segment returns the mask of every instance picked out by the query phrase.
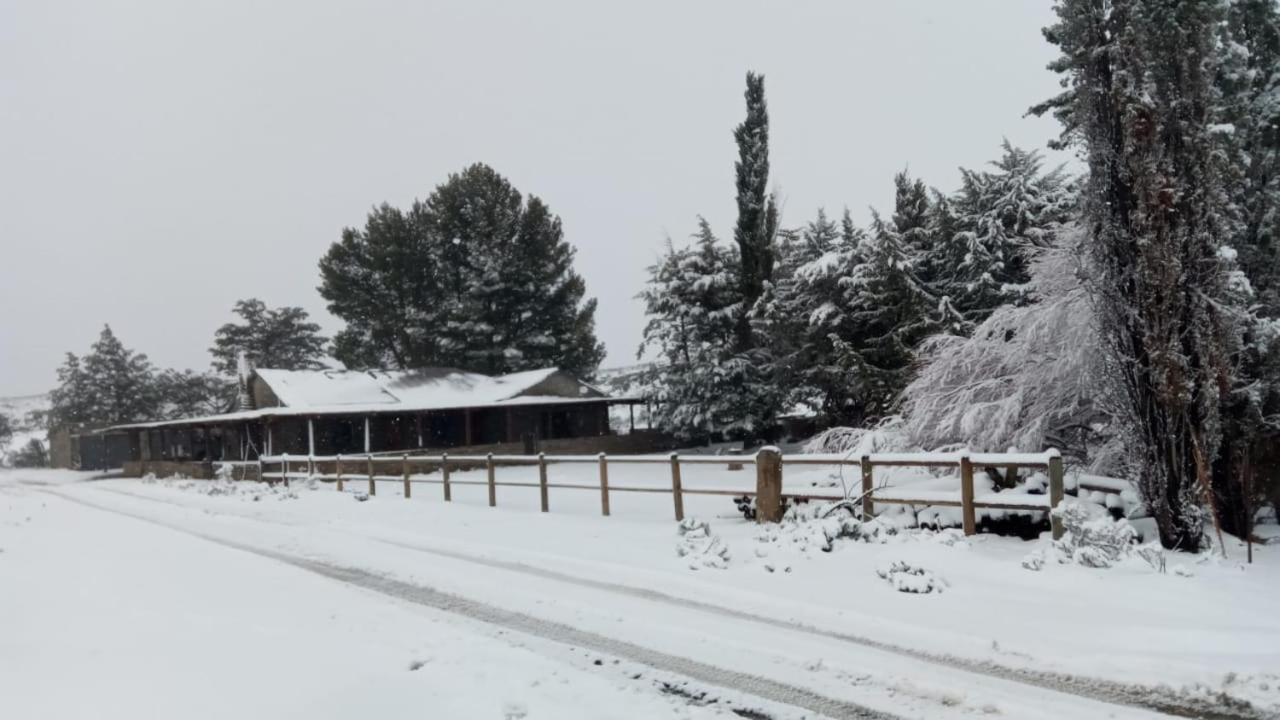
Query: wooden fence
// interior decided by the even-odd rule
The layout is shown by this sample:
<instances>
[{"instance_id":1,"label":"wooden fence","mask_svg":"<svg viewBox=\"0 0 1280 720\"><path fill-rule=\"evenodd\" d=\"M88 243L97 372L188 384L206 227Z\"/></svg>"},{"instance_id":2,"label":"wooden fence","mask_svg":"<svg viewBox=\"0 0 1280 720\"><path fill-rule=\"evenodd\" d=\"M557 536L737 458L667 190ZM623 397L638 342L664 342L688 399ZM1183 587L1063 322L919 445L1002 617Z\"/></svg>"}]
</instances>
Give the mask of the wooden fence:
<instances>
[{"instance_id":1,"label":"wooden fence","mask_svg":"<svg viewBox=\"0 0 1280 720\"><path fill-rule=\"evenodd\" d=\"M750 496L756 498L757 522L776 522L781 519L784 498L843 501L844 496L782 491L784 466L858 466L861 478L861 494L854 499L861 504L864 517L872 517L875 503L959 507L965 535L976 533L976 510L985 509L1050 511L1064 498L1064 465L1057 451L1032 454L980 454L976 453L874 454L857 457L834 455L783 454L775 448L765 448L752 455L617 455L476 455L422 454L334 456L267 456L256 462L223 464L257 466L259 480L288 482L292 479L314 477L335 482L340 492L347 483L367 483L368 494L376 495L379 482L402 482L404 498L411 498L414 484L440 484L444 501L451 501L453 485L487 486L489 506L497 506L497 487L539 488L541 512L548 512L550 489L599 491L602 515L609 516L611 493L670 493L676 520L683 520L685 495ZM947 491L913 491L909 488L876 487L874 472L876 467L959 468L960 498ZM975 496L974 469L1000 469L1011 475L1022 469L1045 470L1049 479L1049 496L997 493ZM696 464L756 467L756 488L685 488L681 475L682 466ZM611 485L609 467L622 464L663 465L669 467L670 487ZM550 464L595 464L598 468L598 484L552 482L548 474ZM498 466L527 465L537 467L537 482L497 481ZM457 479L454 470L485 468L486 480ZM1052 519L1053 538L1063 535L1060 521ZM439 478L422 477L422 470L438 470Z\"/></svg>"}]
</instances>

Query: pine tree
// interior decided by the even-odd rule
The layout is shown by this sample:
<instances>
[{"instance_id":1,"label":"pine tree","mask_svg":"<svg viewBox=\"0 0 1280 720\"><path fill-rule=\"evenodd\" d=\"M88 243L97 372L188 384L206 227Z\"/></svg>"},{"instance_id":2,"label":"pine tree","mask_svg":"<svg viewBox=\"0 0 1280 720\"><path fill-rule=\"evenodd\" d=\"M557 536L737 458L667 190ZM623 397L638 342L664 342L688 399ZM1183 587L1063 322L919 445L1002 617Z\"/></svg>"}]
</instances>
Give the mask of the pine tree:
<instances>
[{"instance_id":1,"label":"pine tree","mask_svg":"<svg viewBox=\"0 0 1280 720\"><path fill-rule=\"evenodd\" d=\"M58 372L59 385L50 394L49 428L81 429L156 419L159 415L160 401L156 386L154 369L146 355L125 348L108 326L104 326L98 340L92 345L90 353L81 358L69 352Z\"/></svg>"},{"instance_id":2,"label":"pine tree","mask_svg":"<svg viewBox=\"0 0 1280 720\"><path fill-rule=\"evenodd\" d=\"M962 188L948 201L946 211L953 216L934 220L936 225L951 224L935 236L936 277L921 278L941 297L946 297L968 325L979 324L1001 305L1022 301L1027 289L1030 251L1050 246L1055 229L1069 217L1073 201L1061 168L1042 173L1039 153L1020 150L1004 141L1001 158L991 163L995 170L977 171L962 169Z\"/></svg>"},{"instance_id":3,"label":"pine tree","mask_svg":"<svg viewBox=\"0 0 1280 720\"><path fill-rule=\"evenodd\" d=\"M58 386L50 392L50 405L48 420L50 429L77 429L90 426L95 422L95 396L78 356L73 353L67 353L63 363L57 370Z\"/></svg>"},{"instance_id":4,"label":"pine tree","mask_svg":"<svg viewBox=\"0 0 1280 720\"><path fill-rule=\"evenodd\" d=\"M351 367L399 367L452 366L494 374L551 366L584 375L593 372L605 354L594 333L595 300L585 299L585 284L572 268L574 249L564 239L560 219L537 197L524 198L504 177L481 163L451 176L407 214L385 205L371 213L363 231L348 229L321 261L322 288L331 312L349 323L334 339L334 356Z\"/></svg>"},{"instance_id":5,"label":"pine tree","mask_svg":"<svg viewBox=\"0 0 1280 720\"><path fill-rule=\"evenodd\" d=\"M1227 192L1230 170L1222 165L1228 157L1212 127L1215 97L1214 74L1219 61L1214 33L1222 17L1218 0L1111 0L1061 0L1056 9L1060 21L1045 33L1064 53L1051 67L1064 74L1064 93L1032 110L1053 112L1064 124L1064 138L1084 145L1089 169L1083 203L1092 270L1089 286L1094 295L1103 347L1110 358L1116 411L1126 429L1127 453L1143 499L1152 511L1165 547L1199 548L1202 536L1201 500L1214 504L1209 485L1211 462L1233 456L1224 443L1222 403L1238 382L1234 361L1241 345L1238 306L1229 283L1231 264L1220 243L1234 232L1237 209Z\"/></svg>"},{"instance_id":6,"label":"pine tree","mask_svg":"<svg viewBox=\"0 0 1280 720\"><path fill-rule=\"evenodd\" d=\"M154 369L147 356L124 347L107 325L84 359L84 374L96 400L94 410L96 421L106 424L126 423L152 419L158 415L159 400L154 381Z\"/></svg>"},{"instance_id":7,"label":"pine tree","mask_svg":"<svg viewBox=\"0 0 1280 720\"><path fill-rule=\"evenodd\" d=\"M883 417L895 409L898 397L910 378L917 346L938 327L930 316L931 296L914 275L915 256L911 252L924 235L926 209L918 206L918 194L913 191L901 196L899 204L890 222L875 214L872 230L861 252L862 260L857 266L857 272L845 280L850 315L857 328L855 339L841 342L837 349L856 370L854 376L863 416L870 419Z\"/></svg>"},{"instance_id":8,"label":"pine tree","mask_svg":"<svg viewBox=\"0 0 1280 720\"><path fill-rule=\"evenodd\" d=\"M658 398L654 416L659 425L683 438L706 438L718 433L738 434L755 428L749 406L744 406L742 385L750 370L732 346L742 312L737 253L719 242L705 219L700 218L694 247L677 249L670 245L663 259L650 268L650 278L640 296L645 302L648 319L640 352L655 349L662 359L651 382Z\"/></svg>"},{"instance_id":9,"label":"pine tree","mask_svg":"<svg viewBox=\"0 0 1280 720\"><path fill-rule=\"evenodd\" d=\"M201 373L191 370L182 371L167 369L157 375L155 381L160 403L160 416L169 419L173 419L220 414L229 410L235 403L238 387L237 381L212 373Z\"/></svg>"},{"instance_id":10,"label":"pine tree","mask_svg":"<svg viewBox=\"0 0 1280 720\"><path fill-rule=\"evenodd\" d=\"M244 352L254 367L291 370L322 369L327 339L319 334L319 324L308 322L309 314L300 307L269 308L261 300L250 298L236 302L232 312L241 318L241 323L226 323L215 332L214 345L210 349L215 369L225 375L236 374L239 353Z\"/></svg>"},{"instance_id":11,"label":"pine tree","mask_svg":"<svg viewBox=\"0 0 1280 720\"><path fill-rule=\"evenodd\" d=\"M836 350L855 340L858 329L847 312L844 281L858 272L863 234L855 228L846 210L840 226L829 220L821 209L816 218L799 231L788 231L782 234L778 249L778 263L772 297L762 303L772 362L771 371L779 388L785 389L784 404L790 408L807 408L820 413L828 423L856 423L858 419L853 374L856 369L847 362L851 355Z\"/></svg>"}]
</instances>

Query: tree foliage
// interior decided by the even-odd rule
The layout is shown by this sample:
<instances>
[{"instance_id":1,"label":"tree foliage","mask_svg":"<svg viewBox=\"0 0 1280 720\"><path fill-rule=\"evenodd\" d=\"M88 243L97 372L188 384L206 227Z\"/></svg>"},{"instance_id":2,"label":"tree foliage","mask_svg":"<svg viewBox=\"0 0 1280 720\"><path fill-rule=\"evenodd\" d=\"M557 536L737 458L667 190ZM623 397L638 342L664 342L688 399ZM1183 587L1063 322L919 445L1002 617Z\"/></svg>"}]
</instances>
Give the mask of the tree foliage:
<instances>
[{"instance_id":1,"label":"tree foliage","mask_svg":"<svg viewBox=\"0 0 1280 720\"><path fill-rule=\"evenodd\" d=\"M215 369L225 375L236 375L238 354L244 352L254 367L291 370L322 369L327 339L321 335L319 325L308 320L309 316L303 308L288 306L270 309L262 300L250 298L237 301L233 310L241 321L224 324L215 333L214 344L210 349Z\"/></svg>"},{"instance_id":2,"label":"tree foliage","mask_svg":"<svg viewBox=\"0 0 1280 720\"><path fill-rule=\"evenodd\" d=\"M34 468L47 467L50 461L46 447L41 441L32 437L26 444L11 454L9 461L14 468Z\"/></svg>"},{"instance_id":3,"label":"tree foliage","mask_svg":"<svg viewBox=\"0 0 1280 720\"><path fill-rule=\"evenodd\" d=\"M1111 420L1101 408L1097 380L1103 368L1100 343L1092 319L1092 308L1082 280L1081 231L1060 234L1061 242L1035 252L1030 263L1026 301L1000 306L967 336L942 334L930 337L920 347L921 370L904 392L905 428L916 445L932 448L958 446L978 451L1002 452L1007 450L1038 451L1048 446L1058 447L1080 462L1106 463L1109 459L1098 446L1101 432Z\"/></svg>"},{"instance_id":4,"label":"tree foliage","mask_svg":"<svg viewBox=\"0 0 1280 720\"><path fill-rule=\"evenodd\" d=\"M334 356L350 367L400 367L451 366L488 373L504 373L553 365L584 376L594 371L605 353L594 331L595 299L585 299L585 283L573 269L574 249L564 238L561 222L537 196L525 199L511 183L488 166L477 164L451 176L424 201L415 202L408 212L384 204L370 213L363 229L348 228L320 261L321 289L330 311L348 324L334 339Z\"/></svg>"},{"instance_id":5,"label":"tree foliage","mask_svg":"<svg viewBox=\"0 0 1280 720\"><path fill-rule=\"evenodd\" d=\"M1232 443L1243 440L1224 430L1242 410L1233 407L1244 384L1239 365L1248 313L1247 285L1234 282L1234 255L1225 244L1239 232L1239 204L1231 192L1235 167L1220 125L1223 108L1215 76L1225 59L1218 35L1223 5L1215 0L1114 0L1107 2L1064 0L1057 5L1058 22L1045 33L1063 52L1052 67L1063 74L1066 92L1034 110L1051 111L1063 122L1065 139L1081 144L1089 165L1082 206L1093 271L1090 282L1117 415L1123 424L1126 455L1142 495L1157 521L1162 541L1167 547L1198 548L1202 538L1201 500L1212 508L1238 473Z\"/></svg>"},{"instance_id":6,"label":"tree foliage","mask_svg":"<svg viewBox=\"0 0 1280 720\"><path fill-rule=\"evenodd\" d=\"M50 428L89 428L155 419L159 415L160 399L154 380L155 371L147 356L124 347L108 326L104 326L99 338L92 346L90 352L82 357L69 352L58 372L59 385L50 394Z\"/></svg>"},{"instance_id":7,"label":"tree foliage","mask_svg":"<svg viewBox=\"0 0 1280 720\"><path fill-rule=\"evenodd\" d=\"M215 373L168 369L155 375L156 391L161 400L160 415L167 419L213 415L229 411L235 402L238 386L236 381Z\"/></svg>"}]
</instances>

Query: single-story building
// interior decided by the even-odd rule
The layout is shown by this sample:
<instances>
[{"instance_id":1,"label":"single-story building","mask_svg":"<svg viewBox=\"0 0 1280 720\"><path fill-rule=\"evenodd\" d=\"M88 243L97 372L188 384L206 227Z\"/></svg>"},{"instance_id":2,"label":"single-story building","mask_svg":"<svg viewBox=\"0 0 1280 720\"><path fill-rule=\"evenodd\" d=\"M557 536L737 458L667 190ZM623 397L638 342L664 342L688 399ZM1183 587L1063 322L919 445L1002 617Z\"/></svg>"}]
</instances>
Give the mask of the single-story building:
<instances>
[{"instance_id":1,"label":"single-story building","mask_svg":"<svg viewBox=\"0 0 1280 720\"><path fill-rule=\"evenodd\" d=\"M656 449L663 443L656 434L643 432L615 435L609 424L609 406L642 404L643 399L611 397L568 373L552 368L493 376L447 368L394 371L302 370L255 369L242 371L239 405L234 411L217 415L121 425L106 429L102 434L128 446L126 474L202 474L195 466L230 460L253 461L262 456L352 455L387 452L531 452L538 450L561 452L641 452Z\"/></svg>"}]
</instances>

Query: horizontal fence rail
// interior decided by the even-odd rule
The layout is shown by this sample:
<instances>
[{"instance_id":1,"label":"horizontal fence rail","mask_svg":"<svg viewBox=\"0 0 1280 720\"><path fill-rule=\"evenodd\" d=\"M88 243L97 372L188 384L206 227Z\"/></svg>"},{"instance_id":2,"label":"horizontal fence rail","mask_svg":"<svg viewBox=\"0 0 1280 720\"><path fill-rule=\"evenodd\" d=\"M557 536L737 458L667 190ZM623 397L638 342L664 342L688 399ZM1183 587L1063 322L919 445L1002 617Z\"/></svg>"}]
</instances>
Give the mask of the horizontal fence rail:
<instances>
[{"instance_id":1,"label":"horizontal fence rail","mask_svg":"<svg viewBox=\"0 0 1280 720\"><path fill-rule=\"evenodd\" d=\"M755 497L758 522L780 521L784 499L851 501L860 503L864 519L874 516L875 503L960 508L965 535L976 534L976 510L1050 511L1064 498L1064 468L1061 456L1054 450L1040 453L876 453L859 456L828 454L784 455L775 448L764 448L754 454L706 455L672 453L663 455L463 455L410 453L310 456L274 455L247 462L227 461L216 465L255 468L259 480L289 482L293 479L315 478L335 482L341 492L350 481L367 485L368 495L376 495L379 482L401 482L404 497L411 498L413 484L441 485L445 502L452 500L452 486L486 486L489 506L496 506L498 487L538 488L541 512L549 512L549 489L598 491L603 515L609 515L611 493L670 493L676 520L684 520L684 495ZM861 495L854 496L782 491L782 471L784 466L858 466L861 478ZM1043 469L1049 477L1049 496L1005 493L974 494L974 469ZM875 485L874 470L879 467L953 468L959 470L960 498L945 490L915 490ZM739 489L687 487L682 481L682 465L724 465L738 470L752 464L756 469L756 487ZM670 486L627 486L609 482L609 465L664 465L669 466ZM597 464L599 483L552 482L547 467L556 464ZM497 480L498 466L537 466L537 481ZM457 479L455 471L485 469L485 479ZM1064 532L1058 519L1050 516L1055 540ZM423 469L440 473L439 477L422 477Z\"/></svg>"}]
</instances>

